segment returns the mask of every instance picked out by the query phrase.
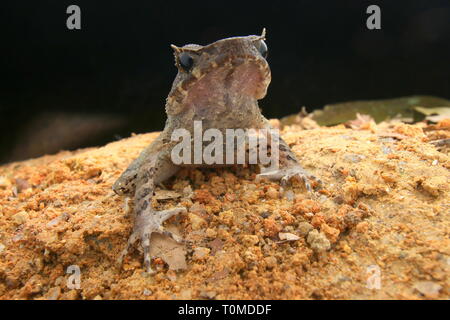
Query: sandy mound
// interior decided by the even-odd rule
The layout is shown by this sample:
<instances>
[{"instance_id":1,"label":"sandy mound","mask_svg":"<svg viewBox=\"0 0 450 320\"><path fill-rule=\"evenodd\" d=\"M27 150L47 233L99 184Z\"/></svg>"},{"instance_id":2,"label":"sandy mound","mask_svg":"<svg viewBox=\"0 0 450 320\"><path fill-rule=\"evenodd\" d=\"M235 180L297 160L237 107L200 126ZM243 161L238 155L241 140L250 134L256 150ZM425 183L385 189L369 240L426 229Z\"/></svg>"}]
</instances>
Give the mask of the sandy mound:
<instances>
[{"instance_id":1,"label":"sandy mound","mask_svg":"<svg viewBox=\"0 0 450 320\"><path fill-rule=\"evenodd\" d=\"M153 254L158 257L152 261L158 272L154 277L143 274L142 255L136 245L120 267L116 262L132 228L131 202L116 195L111 190L112 183L145 146L156 137L157 133L138 135L95 149L67 152L0 167L0 299L348 299L394 299L449 298L450 159L446 150L439 150L427 141L431 137L450 138L448 129L428 131L424 124L412 125L397 123L376 125L372 123L351 129L343 126L302 130L296 125L284 128L283 136L297 154L304 167L325 182L314 195L309 195L299 183L285 190L282 198L279 184L267 182L256 183L254 168L183 170L158 193L153 205L161 209L177 205L185 205L190 211L171 220L169 225L191 242L185 246L155 235ZM81 289L70 289L71 275L65 272L73 264L81 269Z\"/></svg>"}]
</instances>

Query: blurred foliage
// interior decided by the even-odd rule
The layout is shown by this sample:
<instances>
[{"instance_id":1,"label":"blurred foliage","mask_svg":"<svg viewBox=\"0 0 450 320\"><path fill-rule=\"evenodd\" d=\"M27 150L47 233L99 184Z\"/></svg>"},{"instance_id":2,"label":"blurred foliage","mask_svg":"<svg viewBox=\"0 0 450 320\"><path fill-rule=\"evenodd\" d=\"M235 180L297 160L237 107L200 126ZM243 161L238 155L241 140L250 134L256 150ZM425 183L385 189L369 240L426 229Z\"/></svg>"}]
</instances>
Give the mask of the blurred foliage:
<instances>
[{"instance_id":1,"label":"blurred foliage","mask_svg":"<svg viewBox=\"0 0 450 320\"><path fill-rule=\"evenodd\" d=\"M326 105L323 109L314 111L311 115L313 120L317 121L318 124L327 126L339 124L356 118L356 113L370 115L377 123L386 120L396 117L414 122L421 121L426 118L430 120L438 118L429 118L434 115L441 116L445 114L448 116L450 108L450 101L442 98L431 96L411 96L398 98L382 100L369 100L348 102ZM282 125L289 125L289 121L293 121L294 117L289 116L282 119Z\"/></svg>"}]
</instances>

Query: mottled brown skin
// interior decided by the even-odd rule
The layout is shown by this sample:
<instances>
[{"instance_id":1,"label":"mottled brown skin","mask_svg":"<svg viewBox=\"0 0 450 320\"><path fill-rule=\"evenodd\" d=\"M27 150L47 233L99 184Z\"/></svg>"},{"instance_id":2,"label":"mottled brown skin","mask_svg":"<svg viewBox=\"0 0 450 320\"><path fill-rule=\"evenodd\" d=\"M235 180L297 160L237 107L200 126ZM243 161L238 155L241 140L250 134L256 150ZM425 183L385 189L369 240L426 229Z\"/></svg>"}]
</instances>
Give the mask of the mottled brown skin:
<instances>
[{"instance_id":1,"label":"mottled brown skin","mask_svg":"<svg viewBox=\"0 0 450 320\"><path fill-rule=\"evenodd\" d=\"M151 272L150 242L151 234L155 232L166 235L178 242L183 241L180 237L164 229L163 222L176 214L186 212L185 208L180 207L158 212L152 208L151 203L155 186L175 174L180 167L172 163L170 155L173 147L177 142L171 141L172 132L181 127L193 133L193 124L195 120L202 120L203 131L209 128L215 128L223 131L227 129L255 129L270 128L268 120L261 115L257 101L265 96L271 77L270 68L264 56L265 36L264 31L261 36L234 37L221 40L205 46L189 44L180 48L173 46L176 64L178 72L166 102L166 112L168 116L165 128L158 138L143 151L138 158L134 160L113 186L113 190L120 195L134 196L135 201L134 206L135 217L134 228L122 257L126 254L130 245L139 239L144 250L144 261L147 272ZM263 166L257 178L266 178L286 182L293 177L302 179L307 189L311 190L308 179L312 177L301 167L295 155L280 137L279 144L279 170L266 171ZM191 68L184 68L179 56L189 54L193 61Z\"/></svg>"}]
</instances>

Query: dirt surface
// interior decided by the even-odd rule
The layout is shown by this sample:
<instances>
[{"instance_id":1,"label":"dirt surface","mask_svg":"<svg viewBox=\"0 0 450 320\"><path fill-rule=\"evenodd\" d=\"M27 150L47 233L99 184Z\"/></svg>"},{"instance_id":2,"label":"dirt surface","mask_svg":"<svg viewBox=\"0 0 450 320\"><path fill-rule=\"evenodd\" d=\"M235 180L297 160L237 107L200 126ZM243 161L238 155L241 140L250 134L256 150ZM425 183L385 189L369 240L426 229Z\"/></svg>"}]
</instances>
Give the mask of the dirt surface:
<instances>
[{"instance_id":1,"label":"dirt surface","mask_svg":"<svg viewBox=\"0 0 450 320\"><path fill-rule=\"evenodd\" d=\"M450 240L449 149L438 150L428 140L450 138L449 121L444 121L432 129L424 124L383 123L379 125L360 119L349 126L319 127L310 122L303 126L294 125L283 128L283 137L296 153L304 167L323 181L314 194L308 194L299 182L283 190L275 182L255 182L256 168L198 169L183 170L159 190L153 205L159 209L182 204L190 211L169 221L170 226L190 242L182 246L165 237L154 236L153 265L159 272L151 277L144 272L139 246L135 246L120 266L117 261L132 229L132 202L114 194L111 185L132 160L156 137L157 133L138 135L95 149L66 152L0 167L0 299L449 299ZM73 264L81 269L81 289L70 289L71 277L66 271Z\"/></svg>"}]
</instances>

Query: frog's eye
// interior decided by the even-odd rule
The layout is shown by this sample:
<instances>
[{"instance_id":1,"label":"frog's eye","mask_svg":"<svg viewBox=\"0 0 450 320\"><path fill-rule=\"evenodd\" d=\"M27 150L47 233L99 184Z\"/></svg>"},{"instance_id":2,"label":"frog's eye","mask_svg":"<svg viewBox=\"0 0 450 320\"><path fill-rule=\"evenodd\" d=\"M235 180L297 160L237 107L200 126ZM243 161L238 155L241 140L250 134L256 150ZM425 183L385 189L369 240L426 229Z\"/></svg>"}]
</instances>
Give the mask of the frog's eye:
<instances>
[{"instance_id":1,"label":"frog's eye","mask_svg":"<svg viewBox=\"0 0 450 320\"><path fill-rule=\"evenodd\" d=\"M193 65L194 61L192 57L186 52L182 52L179 56L179 64L184 71L189 72Z\"/></svg>"},{"instance_id":2,"label":"frog's eye","mask_svg":"<svg viewBox=\"0 0 450 320\"><path fill-rule=\"evenodd\" d=\"M259 40L256 44L256 47L260 53L264 58L267 58L268 54L268 48L266 44L263 40Z\"/></svg>"}]
</instances>

